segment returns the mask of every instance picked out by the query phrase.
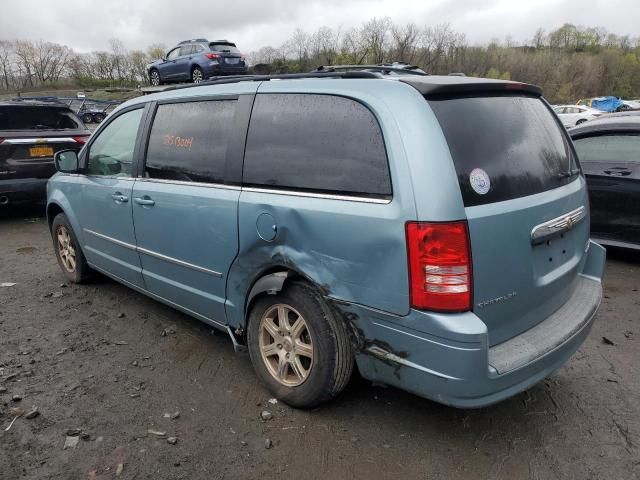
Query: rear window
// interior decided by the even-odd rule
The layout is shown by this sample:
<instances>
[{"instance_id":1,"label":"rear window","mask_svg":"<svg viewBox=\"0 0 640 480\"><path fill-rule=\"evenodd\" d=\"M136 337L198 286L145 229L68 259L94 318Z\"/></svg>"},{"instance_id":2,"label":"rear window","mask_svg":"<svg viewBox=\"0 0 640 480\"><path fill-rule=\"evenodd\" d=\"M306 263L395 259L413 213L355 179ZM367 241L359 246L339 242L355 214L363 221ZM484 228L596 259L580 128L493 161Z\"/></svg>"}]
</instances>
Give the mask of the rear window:
<instances>
[{"instance_id":1,"label":"rear window","mask_svg":"<svg viewBox=\"0 0 640 480\"><path fill-rule=\"evenodd\" d=\"M465 206L471 206L497 202L539 193L567 184L574 179L567 174L577 167L567 140L554 115L540 98L526 96L478 96L466 97L428 99L445 135L453 159Z\"/></svg>"},{"instance_id":2,"label":"rear window","mask_svg":"<svg viewBox=\"0 0 640 480\"><path fill-rule=\"evenodd\" d=\"M243 180L246 184L298 190L379 196L391 196L391 185L385 147L379 124L370 110L356 101L339 96L302 94L260 94L255 99L246 145Z\"/></svg>"},{"instance_id":3,"label":"rear window","mask_svg":"<svg viewBox=\"0 0 640 480\"><path fill-rule=\"evenodd\" d=\"M211 51L219 52L240 53L239 49L233 44L217 43L212 43L209 45Z\"/></svg>"},{"instance_id":4,"label":"rear window","mask_svg":"<svg viewBox=\"0 0 640 480\"><path fill-rule=\"evenodd\" d=\"M604 135L599 136L576 139L574 143L580 161L585 162L621 162L640 163L640 135Z\"/></svg>"},{"instance_id":5,"label":"rear window","mask_svg":"<svg viewBox=\"0 0 640 480\"><path fill-rule=\"evenodd\" d=\"M42 106L12 106L0 106L0 130L55 130L76 129L83 128L75 115L67 109L54 107Z\"/></svg>"}]
</instances>

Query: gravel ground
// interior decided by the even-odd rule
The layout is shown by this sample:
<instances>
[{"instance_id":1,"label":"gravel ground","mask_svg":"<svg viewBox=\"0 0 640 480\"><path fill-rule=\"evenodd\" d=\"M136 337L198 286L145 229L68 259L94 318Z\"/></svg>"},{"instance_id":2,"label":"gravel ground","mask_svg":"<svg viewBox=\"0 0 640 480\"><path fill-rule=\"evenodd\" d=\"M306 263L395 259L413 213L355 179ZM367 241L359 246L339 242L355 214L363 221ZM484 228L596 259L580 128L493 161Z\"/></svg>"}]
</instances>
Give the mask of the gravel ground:
<instances>
[{"instance_id":1,"label":"gravel ground","mask_svg":"<svg viewBox=\"0 0 640 480\"><path fill-rule=\"evenodd\" d=\"M544 479L560 478L626 480L640 477L640 255L610 251L605 284L605 298L591 336L567 365L529 391L489 408L465 411L449 408L391 388L375 387L356 377L341 397L314 411L300 411L269 402L269 395L256 381L248 357L236 355L228 338L215 334L205 325L102 277L88 286L67 285L54 258L45 220L35 211L22 211L0 217L0 282L17 282L13 287L0 287L0 479L202 479L289 478ZM265 421L260 415L265 409L274 417ZM17 408L25 412L11 425ZM25 418L37 406L38 416Z\"/></svg>"}]
</instances>

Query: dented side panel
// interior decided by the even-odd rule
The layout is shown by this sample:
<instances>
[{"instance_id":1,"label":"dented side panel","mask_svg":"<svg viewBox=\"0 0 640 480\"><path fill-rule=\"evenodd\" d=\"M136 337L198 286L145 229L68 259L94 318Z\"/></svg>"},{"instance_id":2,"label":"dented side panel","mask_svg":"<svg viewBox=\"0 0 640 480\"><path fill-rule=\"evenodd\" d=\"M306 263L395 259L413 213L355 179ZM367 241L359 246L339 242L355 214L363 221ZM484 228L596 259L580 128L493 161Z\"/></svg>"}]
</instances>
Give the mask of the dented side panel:
<instances>
[{"instance_id":1,"label":"dented side panel","mask_svg":"<svg viewBox=\"0 0 640 480\"><path fill-rule=\"evenodd\" d=\"M399 315L406 315L409 311L409 300L405 234L405 221L416 218L415 203L403 138L397 125L395 112L384 101L385 95L373 95L354 88L353 95L343 89L348 82L330 81L306 82L298 88L295 82L288 82L286 87L280 82L268 82L261 85L259 92L295 92L300 88L309 93L339 94L353 98L370 109L380 124L387 152L393 192L392 200L383 203L341 198L318 197L243 189L239 202L239 253L229 273L227 284L227 318L232 327L244 327L246 301L253 284L266 272L276 271L279 267L299 273L320 287L325 295L339 300L361 304ZM398 85L400 93L407 94L412 87ZM339 93L333 85L343 87Z\"/></svg>"}]
</instances>

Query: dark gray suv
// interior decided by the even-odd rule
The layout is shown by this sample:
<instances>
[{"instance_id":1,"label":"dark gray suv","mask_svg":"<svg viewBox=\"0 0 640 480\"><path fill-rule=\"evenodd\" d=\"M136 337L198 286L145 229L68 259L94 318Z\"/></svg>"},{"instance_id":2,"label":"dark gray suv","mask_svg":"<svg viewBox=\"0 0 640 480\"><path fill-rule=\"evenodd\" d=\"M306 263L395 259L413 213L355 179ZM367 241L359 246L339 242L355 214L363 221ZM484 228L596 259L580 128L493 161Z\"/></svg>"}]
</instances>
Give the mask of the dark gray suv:
<instances>
[{"instance_id":1,"label":"dark gray suv","mask_svg":"<svg viewBox=\"0 0 640 480\"><path fill-rule=\"evenodd\" d=\"M79 151L91 133L67 106L48 102L22 100L16 101L0 102L0 206L21 202L45 201L47 181L55 172L53 157L56 152L70 149Z\"/></svg>"}]
</instances>

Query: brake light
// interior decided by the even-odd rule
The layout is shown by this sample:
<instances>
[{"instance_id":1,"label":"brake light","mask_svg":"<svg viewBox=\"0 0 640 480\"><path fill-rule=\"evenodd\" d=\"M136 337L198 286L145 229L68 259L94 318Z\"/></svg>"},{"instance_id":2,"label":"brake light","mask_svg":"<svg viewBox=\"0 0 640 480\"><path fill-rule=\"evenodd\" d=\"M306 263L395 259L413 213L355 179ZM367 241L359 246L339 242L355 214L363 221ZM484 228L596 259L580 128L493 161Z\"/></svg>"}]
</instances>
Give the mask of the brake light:
<instances>
[{"instance_id":1,"label":"brake light","mask_svg":"<svg viewBox=\"0 0 640 480\"><path fill-rule=\"evenodd\" d=\"M467 221L442 223L412 222L406 223L406 234L409 268L410 298L412 308L448 312L459 312L472 310L472 270L470 246Z\"/></svg>"},{"instance_id":2,"label":"brake light","mask_svg":"<svg viewBox=\"0 0 640 480\"><path fill-rule=\"evenodd\" d=\"M206 53L205 55L208 59L212 60L221 58L220 57L220 55L215 53Z\"/></svg>"},{"instance_id":3,"label":"brake light","mask_svg":"<svg viewBox=\"0 0 640 480\"><path fill-rule=\"evenodd\" d=\"M76 143L83 145L85 144L88 138L88 136L74 136L73 139Z\"/></svg>"}]
</instances>

